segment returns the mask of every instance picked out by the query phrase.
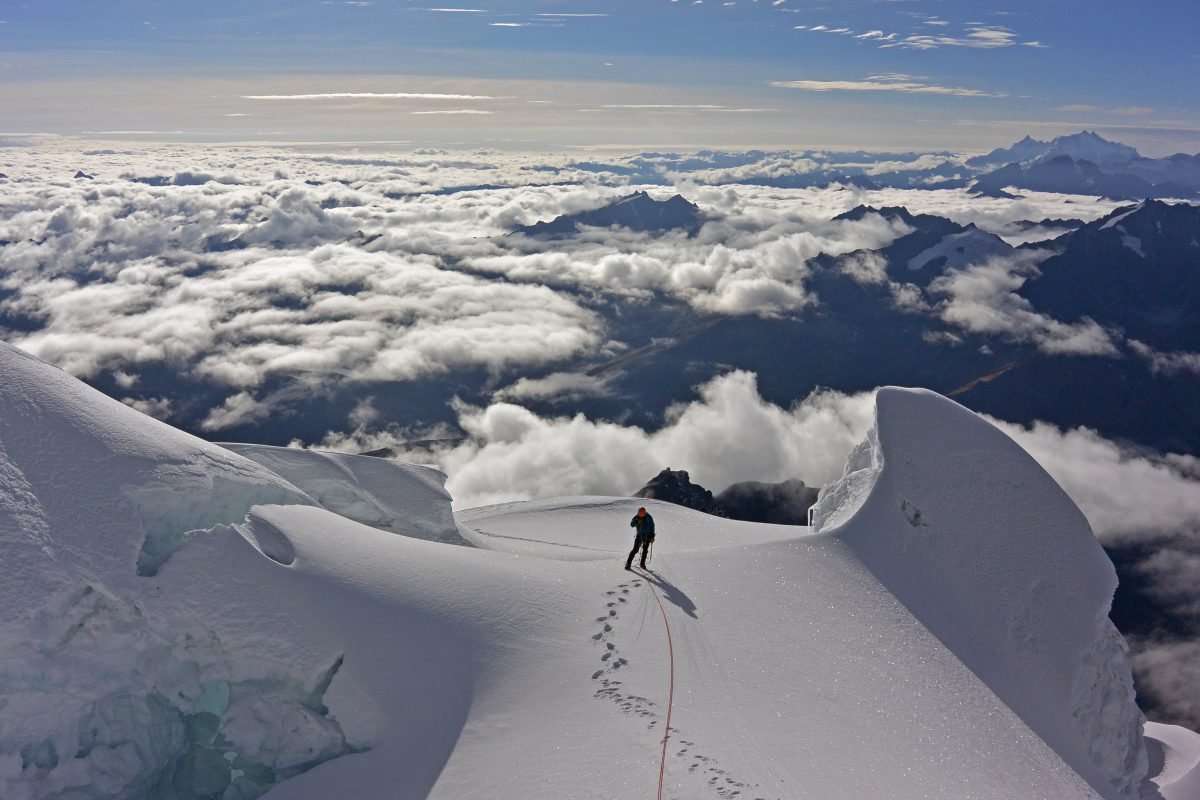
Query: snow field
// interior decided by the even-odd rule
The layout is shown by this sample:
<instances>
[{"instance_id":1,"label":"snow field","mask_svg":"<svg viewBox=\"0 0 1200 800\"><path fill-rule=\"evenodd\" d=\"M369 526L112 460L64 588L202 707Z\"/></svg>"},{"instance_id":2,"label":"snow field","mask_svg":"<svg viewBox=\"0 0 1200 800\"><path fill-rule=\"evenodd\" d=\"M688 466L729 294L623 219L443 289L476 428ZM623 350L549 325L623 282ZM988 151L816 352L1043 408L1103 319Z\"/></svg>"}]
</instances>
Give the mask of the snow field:
<instances>
[{"instance_id":1,"label":"snow field","mask_svg":"<svg viewBox=\"0 0 1200 800\"><path fill-rule=\"evenodd\" d=\"M734 522L651 501L622 498L570 498L466 510L453 517L438 474L375 459L239 446L245 458L156 423L9 347L0 347L0 604L11 610L0 626L0 797L9 798L402 798L624 798L657 794L670 675L676 680L662 796L686 800L705 798L1043 798L1055 800L1136 796L1194 800L1200 736L1166 726L1150 726L1154 784L1138 785L1147 764L1123 651L1105 617L1115 578L1078 513L1046 475L1004 436L951 402L925 392L881 390L877 426L818 505L819 531ZM651 508L659 530L650 574L621 570L633 537L628 521L639 504ZM652 583L672 633L671 659Z\"/></svg>"}]
</instances>

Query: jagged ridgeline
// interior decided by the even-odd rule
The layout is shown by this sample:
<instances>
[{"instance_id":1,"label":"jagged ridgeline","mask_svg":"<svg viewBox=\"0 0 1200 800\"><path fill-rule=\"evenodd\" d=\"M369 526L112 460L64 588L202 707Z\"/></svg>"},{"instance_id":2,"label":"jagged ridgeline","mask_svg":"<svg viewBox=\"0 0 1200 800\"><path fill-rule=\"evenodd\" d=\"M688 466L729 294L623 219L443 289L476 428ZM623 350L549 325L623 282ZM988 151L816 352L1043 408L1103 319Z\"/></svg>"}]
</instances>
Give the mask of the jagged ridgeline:
<instances>
[{"instance_id":1,"label":"jagged ridgeline","mask_svg":"<svg viewBox=\"0 0 1200 800\"><path fill-rule=\"evenodd\" d=\"M656 200L645 191L639 191L597 208L572 214L564 214L550 220L514 228L513 233L537 237L573 236L590 227L606 229L615 226L642 232L659 232L674 229L684 230L693 236L704 222L704 215L697 205L676 194L665 200Z\"/></svg>"}]
</instances>

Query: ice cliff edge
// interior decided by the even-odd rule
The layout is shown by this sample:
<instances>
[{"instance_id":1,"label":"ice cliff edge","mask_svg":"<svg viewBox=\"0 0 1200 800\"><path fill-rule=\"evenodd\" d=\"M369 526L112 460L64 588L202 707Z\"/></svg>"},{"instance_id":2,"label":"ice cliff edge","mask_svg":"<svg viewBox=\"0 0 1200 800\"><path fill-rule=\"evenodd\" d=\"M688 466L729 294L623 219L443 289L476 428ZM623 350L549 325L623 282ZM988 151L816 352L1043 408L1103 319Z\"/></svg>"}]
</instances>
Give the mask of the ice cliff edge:
<instances>
[{"instance_id":1,"label":"ice cliff edge","mask_svg":"<svg viewBox=\"0 0 1200 800\"><path fill-rule=\"evenodd\" d=\"M1125 643L1107 616L1118 578L1082 513L1055 481L1015 442L978 415L931 391L888 388L878 390L875 426L848 459L843 477L824 489L814 511L814 531L842 539L894 595L1016 714L1104 797L1135 797L1147 772L1147 756Z\"/></svg>"}]
</instances>

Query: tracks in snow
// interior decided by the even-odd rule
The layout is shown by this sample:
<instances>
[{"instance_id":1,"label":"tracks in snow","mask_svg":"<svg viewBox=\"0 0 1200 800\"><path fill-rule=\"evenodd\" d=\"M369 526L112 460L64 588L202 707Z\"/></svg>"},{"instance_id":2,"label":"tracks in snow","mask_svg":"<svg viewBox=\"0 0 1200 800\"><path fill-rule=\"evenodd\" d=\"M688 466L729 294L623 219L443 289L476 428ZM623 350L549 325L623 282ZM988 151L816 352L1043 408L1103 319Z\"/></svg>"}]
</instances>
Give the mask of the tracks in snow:
<instances>
[{"instance_id":1,"label":"tracks in snow","mask_svg":"<svg viewBox=\"0 0 1200 800\"><path fill-rule=\"evenodd\" d=\"M664 798L666 769L669 757L692 761L686 768L687 774L704 780L704 785L716 796L725 800L748 798L756 785L734 779L714 758L699 752L696 742L683 738L679 729L672 724L675 677L675 663L669 618L662 600L649 577L639 572L640 578L631 578L605 593L604 613L594 620L600 629L589 638L601 649L600 668L592 673L591 679L601 684L593 696L615 703L626 715L642 717L650 731L658 728L661 720L663 731L657 797ZM637 636L641 634L649 604L648 595L633 591L642 587L644 581L661 614L668 643L669 680L665 720L657 703L628 689L624 681L618 677L630 665L614 641L615 627L622 617L640 617ZM678 751L668 752L673 733L678 743ZM753 800L767 800L756 796ZM633 602L640 597L641 603Z\"/></svg>"}]
</instances>

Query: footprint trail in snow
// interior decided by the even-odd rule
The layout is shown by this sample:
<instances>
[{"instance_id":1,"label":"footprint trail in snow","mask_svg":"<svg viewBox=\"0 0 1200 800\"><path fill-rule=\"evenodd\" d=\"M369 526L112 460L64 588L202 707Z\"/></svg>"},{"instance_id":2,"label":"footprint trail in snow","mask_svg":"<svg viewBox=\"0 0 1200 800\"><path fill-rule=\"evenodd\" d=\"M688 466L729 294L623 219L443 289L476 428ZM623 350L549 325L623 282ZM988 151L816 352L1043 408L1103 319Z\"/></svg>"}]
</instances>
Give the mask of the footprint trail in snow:
<instances>
[{"instance_id":1,"label":"footprint trail in snow","mask_svg":"<svg viewBox=\"0 0 1200 800\"><path fill-rule=\"evenodd\" d=\"M622 611L629 608L631 591L642 586L644 581L635 579L618 585L615 589L606 592L605 613L594 620L602 628L589 638L601 648L600 667L591 674L591 679L601 683L594 696L615 703L625 714L639 716L647 722L647 728L652 730L660 725L660 717L656 703L645 697L629 692L622 681L615 677L629 662L620 653L618 646L610 640ZM680 729L673 725L668 733L679 743L670 749L677 759L688 761L687 772L693 775L700 773L713 793L724 800L739 798L752 798L748 791L758 788L757 785L735 780L715 759L696 750L696 743L680 737ZM753 796L753 800L767 800L763 797Z\"/></svg>"}]
</instances>

